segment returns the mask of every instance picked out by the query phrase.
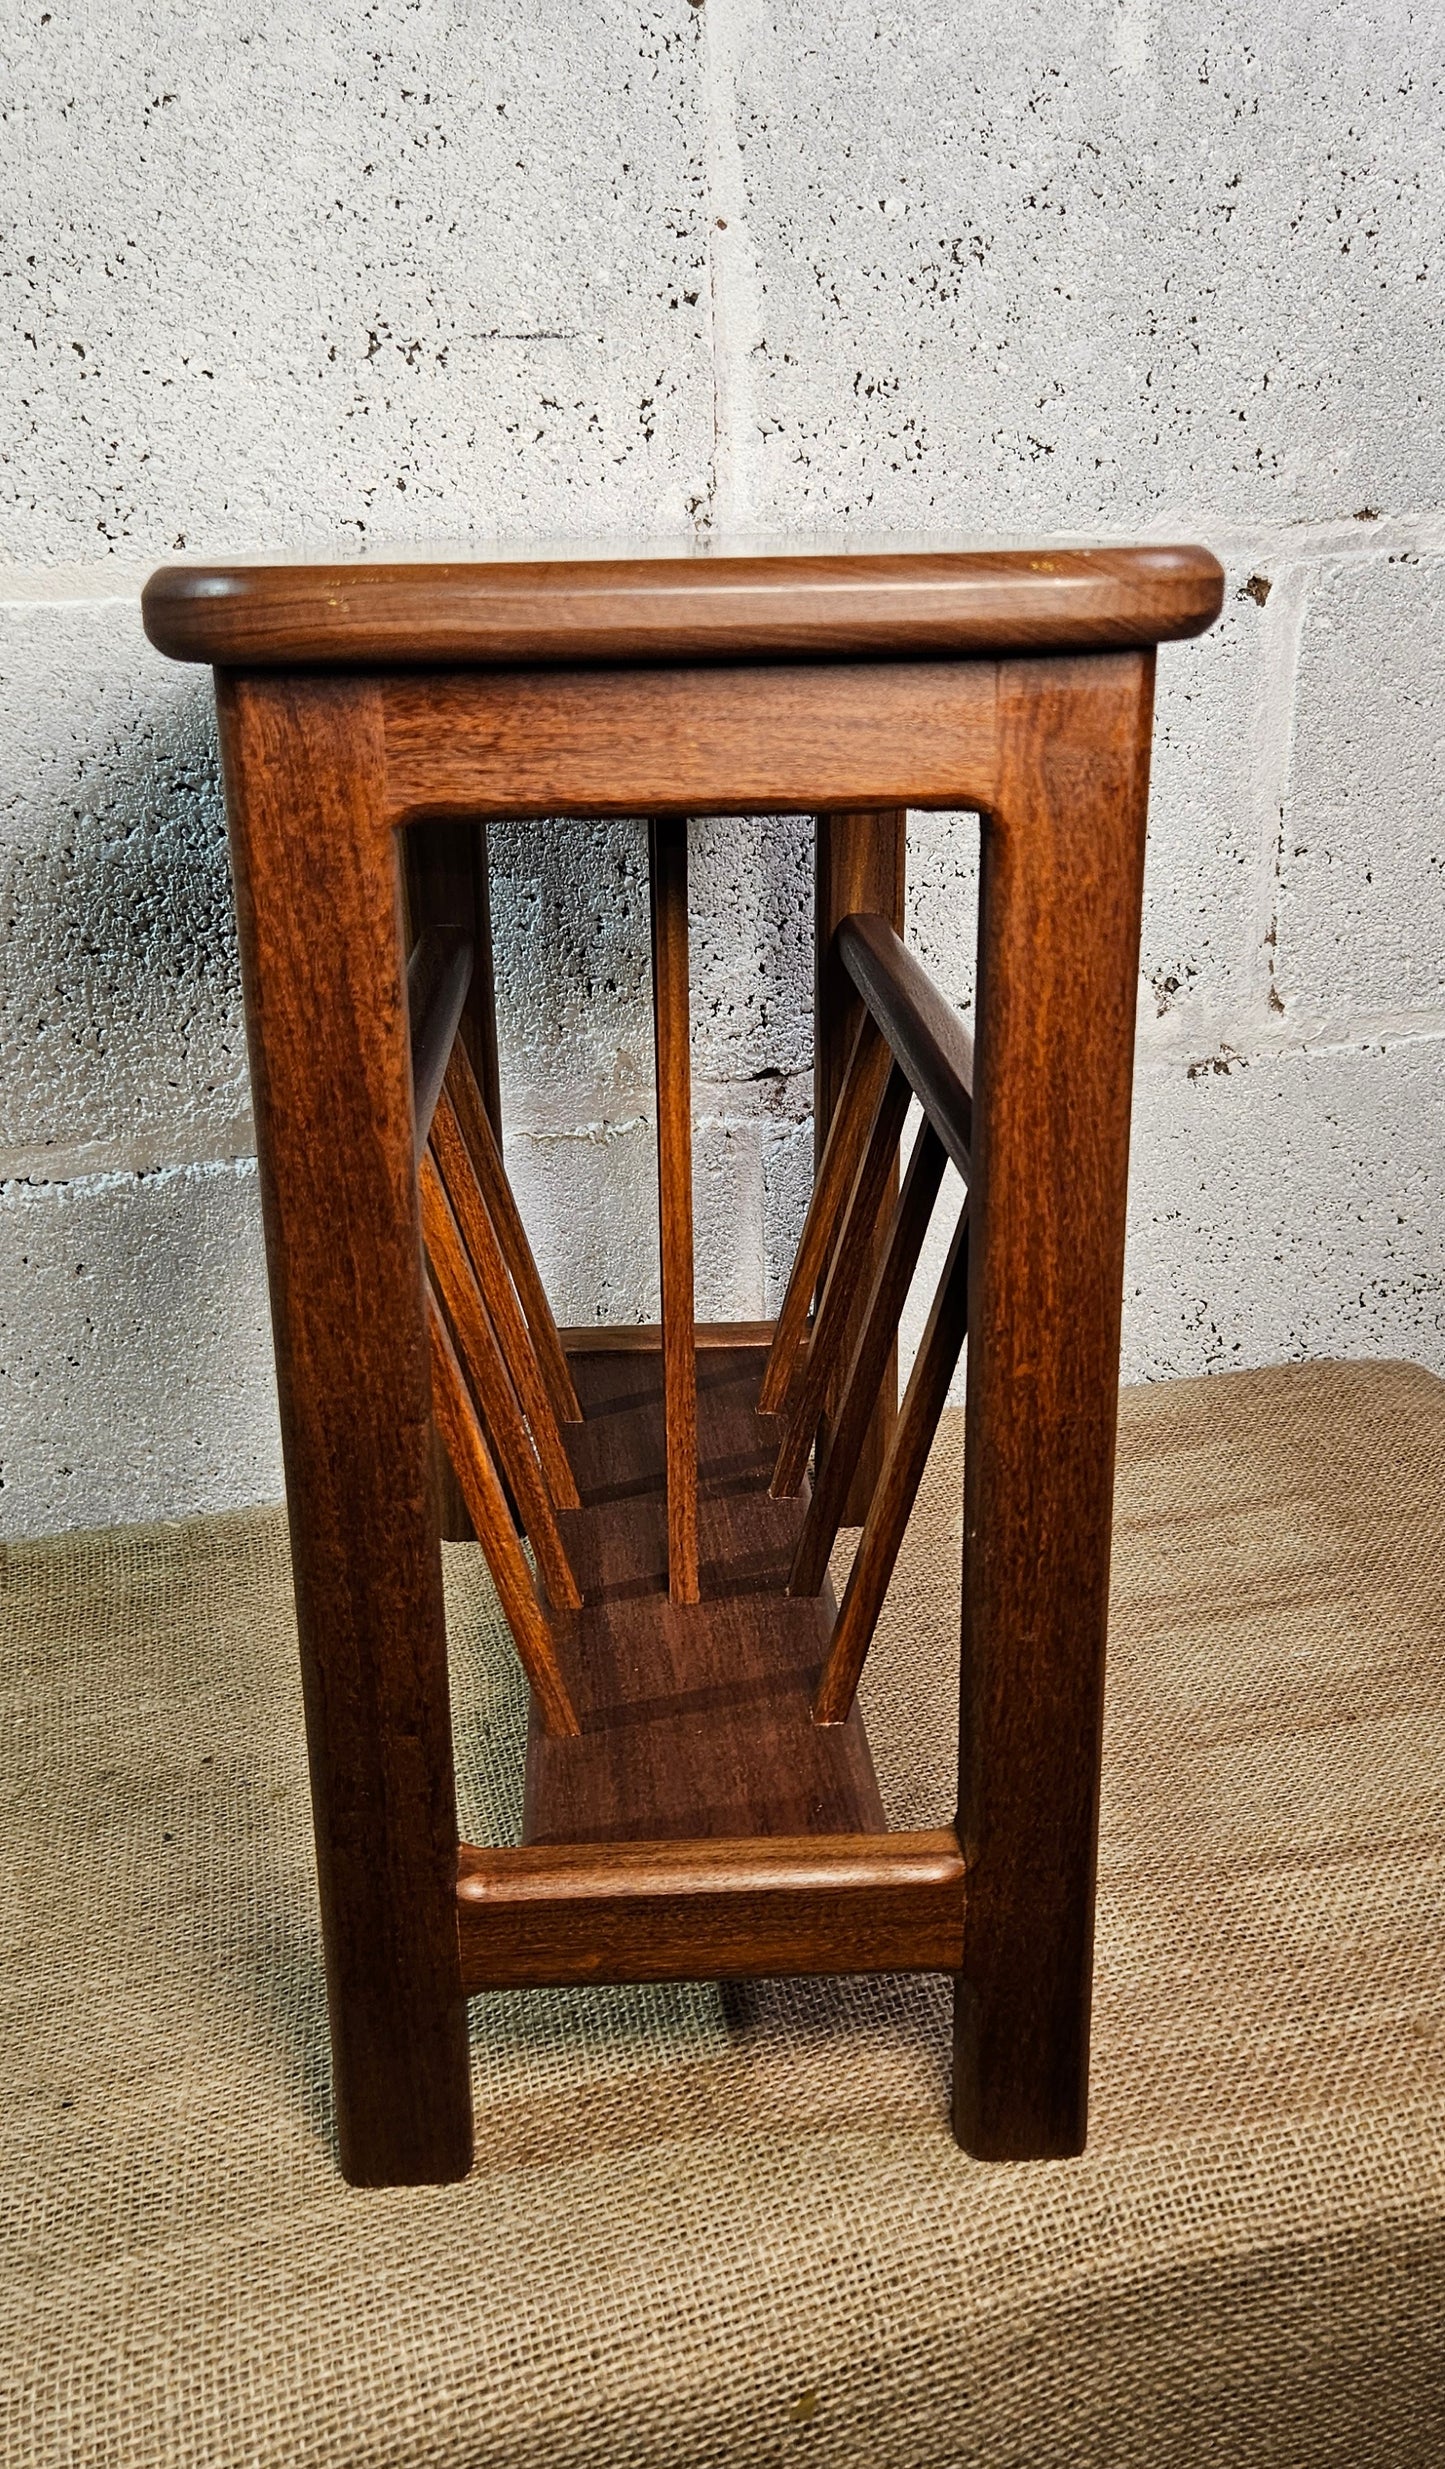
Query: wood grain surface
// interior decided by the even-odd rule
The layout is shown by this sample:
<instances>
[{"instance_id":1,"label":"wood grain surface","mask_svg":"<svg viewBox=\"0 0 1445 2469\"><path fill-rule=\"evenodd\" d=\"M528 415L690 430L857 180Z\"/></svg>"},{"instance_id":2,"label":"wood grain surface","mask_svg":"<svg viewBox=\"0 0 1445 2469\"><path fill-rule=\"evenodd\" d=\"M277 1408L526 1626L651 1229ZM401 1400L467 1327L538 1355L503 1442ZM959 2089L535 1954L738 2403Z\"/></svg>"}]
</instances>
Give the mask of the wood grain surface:
<instances>
[{"instance_id":1,"label":"wood grain surface","mask_svg":"<svg viewBox=\"0 0 1445 2469\"><path fill-rule=\"evenodd\" d=\"M418 1167L422 1230L434 1282L455 1339L457 1352L484 1422L488 1438L535 1553L538 1570L553 1606L560 1610L578 1609L581 1599L533 1441L527 1429L513 1381L434 1157L427 1151Z\"/></svg>"},{"instance_id":2,"label":"wood grain surface","mask_svg":"<svg viewBox=\"0 0 1445 2469\"><path fill-rule=\"evenodd\" d=\"M890 1447L851 1566L814 1709L816 1722L827 1725L847 1719L877 1625L963 1344L967 1325L968 1211L966 1206L953 1234L925 1329L916 1355Z\"/></svg>"},{"instance_id":3,"label":"wood grain surface","mask_svg":"<svg viewBox=\"0 0 1445 2469\"><path fill-rule=\"evenodd\" d=\"M838 958L881 1031L891 1052L956 1168L967 1181L970 1171L971 1109L974 1046L967 1027L886 917L862 914L845 917L837 934Z\"/></svg>"},{"instance_id":4,"label":"wood grain surface","mask_svg":"<svg viewBox=\"0 0 1445 2469\"><path fill-rule=\"evenodd\" d=\"M1131 1090L1153 657L1133 652L1005 671L1001 793L983 831L965 1465L960 1838L970 1873L964 1967L957 2012L954 2119L961 2142L979 2158L1038 2158L1080 2151L1085 2134L1096 1839Z\"/></svg>"},{"instance_id":5,"label":"wood grain surface","mask_svg":"<svg viewBox=\"0 0 1445 2469\"><path fill-rule=\"evenodd\" d=\"M896 1063L891 1066L850 1191L831 1256L801 1373L794 1389L772 1479L773 1497L796 1496L803 1480L827 1402L848 1359L849 1339L876 1273L880 1257L878 1227L890 1187L896 1188L898 1146L906 1118L909 1093L906 1079Z\"/></svg>"},{"instance_id":6,"label":"wood grain surface","mask_svg":"<svg viewBox=\"0 0 1445 2469\"><path fill-rule=\"evenodd\" d=\"M497 1048L487 835L485 824L468 821L422 825L406 833L402 846L403 875L408 918L413 940L431 926L463 932L472 944L474 963L460 1024L462 1042L480 1086L497 1138L501 1139L501 1111Z\"/></svg>"},{"instance_id":7,"label":"wood grain surface","mask_svg":"<svg viewBox=\"0 0 1445 2469\"><path fill-rule=\"evenodd\" d=\"M523 665L694 660L1046 652L1154 642L1203 630L1221 607L1223 574L1209 552L1193 546L1087 547L1042 545L1021 548L815 554L642 556L522 553L492 561L448 554L404 560L345 558L168 566L150 577L142 605L150 640L169 656L226 666Z\"/></svg>"},{"instance_id":8,"label":"wood grain surface","mask_svg":"<svg viewBox=\"0 0 1445 2469\"><path fill-rule=\"evenodd\" d=\"M818 814L816 824L814 903L815 967L814 1063L814 1143L819 1165L843 1086L855 1034L865 1014L857 993L842 964L836 934L843 919L854 912L880 915L901 935L905 920L907 822L906 805L922 801L904 796L892 810L854 812L852 798L835 811ZM891 1438L897 1403L897 1351L890 1352L846 1507L849 1523L862 1522ZM882 1239L882 1212L865 1268L865 1282L876 1266ZM883 1207L891 1206L897 1190L896 1166L885 1187ZM986 762L991 777L994 747L990 743ZM838 1402L831 1393L825 1403L829 1410ZM851 1345L851 1326L843 1342Z\"/></svg>"},{"instance_id":9,"label":"wood grain surface","mask_svg":"<svg viewBox=\"0 0 1445 2469\"><path fill-rule=\"evenodd\" d=\"M773 1334L759 1397L759 1412L781 1415L803 1361L814 1298L824 1273L890 1069L890 1057L874 1022L866 1015L858 1021L850 1063L823 1140L804 1225Z\"/></svg>"},{"instance_id":10,"label":"wood grain surface","mask_svg":"<svg viewBox=\"0 0 1445 2469\"><path fill-rule=\"evenodd\" d=\"M831 1733L812 1725L811 1704L834 1610L832 1596L789 1602L784 1591L802 1509L768 1499L769 1448L761 1442L754 1408L764 1349L709 1349L698 1356L701 1602L684 1606L668 1601L662 1363L656 1350L630 1355L610 1350L572 1358L587 1420L567 1434L584 1510L562 1518L586 1606L557 1651L583 1730L579 1741L552 1740L535 1720L529 1735L524 1833L528 1842L595 1843L628 1840L883 1832L885 1823L860 1718Z\"/></svg>"},{"instance_id":11,"label":"wood grain surface","mask_svg":"<svg viewBox=\"0 0 1445 2469\"><path fill-rule=\"evenodd\" d=\"M511 1512L436 1295L429 1290L428 1309L435 1414L519 1656L532 1688L540 1720L549 1732L562 1736L577 1734L577 1720L555 1656L550 1627L518 1538Z\"/></svg>"},{"instance_id":12,"label":"wood grain surface","mask_svg":"<svg viewBox=\"0 0 1445 2469\"><path fill-rule=\"evenodd\" d=\"M397 853L376 816L382 758L379 694L364 681L273 678L219 681L218 702L242 960L307 1727L341 2167L354 2184L437 2182L465 2174L472 2151L467 2039L455 1929L455 1810L441 1569L431 1471L431 1378L423 1300Z\"/></svg>"},{"instance_id":13,"label":"wood grain surface","mask_svg":"<svg viewBox=\"0 0 1445 2469\"><path fill-rule=\"evenodd\" d=\"M505 1169L500 1141L464 1048L452 1051L445 1084L488 1214L495 1229L522 1308L541 1374L557 1418L564 1423L581 1420L581 1412L554 1318Z\"/></svg>"},{"instance_id":14,"label":"wood grain surface","mask_svg":"<svg viewBox=\"0 0 1445 2469\"><path fill-rule=\"evenodd\" d=\"M790 1573L789 1592L810 1595L821 1589L846 1507L858 1457L875 1406L878 1388L895 1346L897 1327L919 1260L946 1163L944 1147L932 1125L925 1120L918 1133L888 1234L858 1331L840 1401L814 1481L813 1492ZM872 1518L889 1463L896 1452L896 1429L868 1513Z\"/></svg>"},{"instance_id":15,"label":"wood grain surface","mask_svg":"<svg viewBox=\"0 0 1445 2469\"><path fill-rule=\"evenodd\" d=\"M426 1145L452 1049L456 1039L473 973L475 945L463 928L427 927L419 934L408 961L407 984L413 1081L414 1137L418 1157Z\"/></svg>"},{"instance_id":16,"label":"wood grain surface","mask_svg":"<svg viewBox=\"0 0 1445 2469\"><path fill-rule=\"evenodd\" d=\"M411 825L438 818L789 813L842 807L977 806L989 802L994 783L996 667L983 660L732 668L395 672L385 680L388 821Z\"/></svg>"},{"instance_id":17,"label":"wood grain surface","mask_svg":"<svg viewBox=\"0 0 1445 2469\"><path fill-rule=\"evenodd\" d=\"M754 1978L822 1971L957 1970L962 1950L964 1867L952 1829L924 1833L696 1841L486 1850L462 1845L458 1867L458 1916L463 1976L468 1989L631 1980Z\"/></svg>"},{"instance_id":18,"label":"wood grain surface","mask_svg":"<svg viewBox=\"0 0 1445 2469\"><path fill-rule=\"evenodd\" d=\"M431 1127L430 1148L537 1455L550 1496L556 1507L574 1508L579 1505L575 1482L557 1421L519 1300L451 1101L443 1089Z\"/></svg>"}]
</instances>

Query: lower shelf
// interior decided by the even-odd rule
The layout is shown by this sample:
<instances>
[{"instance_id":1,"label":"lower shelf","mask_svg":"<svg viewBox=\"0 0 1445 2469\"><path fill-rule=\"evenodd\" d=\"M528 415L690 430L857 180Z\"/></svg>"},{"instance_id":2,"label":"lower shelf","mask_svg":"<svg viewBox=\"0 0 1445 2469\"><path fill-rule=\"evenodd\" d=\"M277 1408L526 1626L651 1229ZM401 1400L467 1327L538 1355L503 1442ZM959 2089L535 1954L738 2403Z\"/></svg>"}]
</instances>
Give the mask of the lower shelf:
<instances>
[{"instance_id":1,"label":"lower shelf","mask_svg":"<svg viewBox=\"0 0 1445 2469\"><path fill-rule=\"evenodd\" d=\"M601 1337L594 1352L574 1338L568 1355L587 1421L565 1432L583 1506L560 1519L586 1607L559 1640L559 1656L581 1723L580 1739L549 1738L533 1716L528 1747L523 1840L533 1844L882 1833L885 1821L860 1711L840 1727L815 1728L809 1710L834 1615L833 1595L792 1601L783 1589L807 1498L773 1501L767 1496L776 1432L754 1412L766 1349L757 1344L700 1347L697 1358L702 1602L676 1606L667 1599L662 1362L655 1345L621 1348Z\"/></svg>"}]
</instances>

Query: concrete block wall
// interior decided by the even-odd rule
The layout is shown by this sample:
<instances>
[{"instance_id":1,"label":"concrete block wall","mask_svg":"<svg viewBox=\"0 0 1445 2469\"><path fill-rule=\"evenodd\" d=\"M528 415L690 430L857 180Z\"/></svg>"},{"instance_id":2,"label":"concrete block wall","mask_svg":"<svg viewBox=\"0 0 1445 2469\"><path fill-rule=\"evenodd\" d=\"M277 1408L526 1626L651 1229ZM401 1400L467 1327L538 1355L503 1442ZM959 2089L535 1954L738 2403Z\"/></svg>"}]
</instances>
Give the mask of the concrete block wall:
<instances>
[{"instance_id":1,"label":"concrete block wall","mask_svg":"<svg viewBox=\"0 0 1445 2469\"><path fill-rule=\"evenodd\" d=\"M1148 1378L1324 1352L1406 1354L1445 1370L1445 898L1442 894L1442 18L1428 6L1213 0L1181 15L1152 0L986 0L975 10L773 0L527 1L377 0L281 15L234 0L13 0L0 79L0 844L6 949L0 995L0 1531L21 1534L274 1496L280 1485L237 973L206 679L151 655L138 629L138 588L160 559L327 540L722 535L1203 537L1229 565L1226 612L1209 639L1162 655L1141 1009L1125 1369ZM498 830L493 855L510 1160L562 1311L642 1315L655 1298L645 875L638 827ZM806 821L701 822L694 829L694 1052L701 1305L719 1316L760 1311L777 1290L809 1175L810 837ZM969 1002L976 835L970 817L914 818L909 931L956 1001Z\"/></svg>"}]
</instances>

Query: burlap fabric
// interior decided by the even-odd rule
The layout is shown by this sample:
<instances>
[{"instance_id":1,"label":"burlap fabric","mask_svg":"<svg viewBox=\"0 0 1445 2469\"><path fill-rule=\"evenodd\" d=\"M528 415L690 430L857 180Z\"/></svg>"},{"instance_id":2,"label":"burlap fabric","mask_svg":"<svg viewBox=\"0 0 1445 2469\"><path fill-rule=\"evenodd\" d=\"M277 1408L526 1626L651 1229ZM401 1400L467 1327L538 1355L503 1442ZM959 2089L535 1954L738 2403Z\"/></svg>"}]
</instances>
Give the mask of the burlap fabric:
<instances>
[{"instance_id":1,"label":"burlap fabric","mask_svg":"<svg viewBox=\"0 0 1445 2469\"><path fill-rule=\"evenodd\" d=\"M1079 2164L986 2170L958 2154L945 2127L949 2024L944 1986L913 1980L507 1996L474 2004L479 2165L463 2189L355 2194L335 2175L285 1533L270 1512L14 1547L4 1559L7 1926L3 2038L5 2459L35 2469L215 2463L387 2469L728 2469L797 2462L885 2469L1420 2463L1445 2461L1445 1621L1445 1386L1411 1367L1318 1365L1129 1393L1123 1412L1090 2152ZM893 1821L922 1825L950 1809L958 1534L956 1425L941 1448L867 1683L868 1715ZM465 1827L499 1837L516 1821L521 1692L472 1552L451 1551L449 1570Z\"/></svg>"}]
</instances>

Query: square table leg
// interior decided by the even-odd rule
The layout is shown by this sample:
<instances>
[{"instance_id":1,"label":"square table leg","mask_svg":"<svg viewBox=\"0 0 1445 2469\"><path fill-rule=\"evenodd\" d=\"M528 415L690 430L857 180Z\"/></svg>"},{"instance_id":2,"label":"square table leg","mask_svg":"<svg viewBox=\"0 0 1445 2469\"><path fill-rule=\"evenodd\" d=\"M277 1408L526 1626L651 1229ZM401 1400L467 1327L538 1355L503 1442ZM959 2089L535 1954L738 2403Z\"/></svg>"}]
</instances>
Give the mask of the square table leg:
<instances>
[{"instance_id":1,"label":"square table leg","mask_svg":"<svg viewBox=\"0 0 1445 2469\"><path fill-rule=\"evenodd\" d=\"M999 784L983 830L968 1321L959 1832L967 1873L964 1959L957 2000L954 2112L957 2139L979 2159L1034 2159L1079 2153L1085 2135L1095 1869L1131 1085L1154 654L1143 651L1001 666Z\"/></svg>"},{"instance_id":2,"label":"square table leg","mask_svg":"<svg viewBox=\"0 0 1445 2469\"><path fill-rule=\"evenodd\" d=\"M431 1471L431 1397L413 1150L412 1102L396 841L382 819L383 756L379 693L365 678L220 677L218 695L243 968L304 1687L341 2166L357 2185L439 2182L466 2174L473 2149L466 2030L456 1919L457 1841L440 1557Z\"/></svg>"}]
</instances>

